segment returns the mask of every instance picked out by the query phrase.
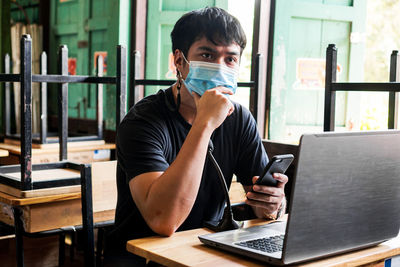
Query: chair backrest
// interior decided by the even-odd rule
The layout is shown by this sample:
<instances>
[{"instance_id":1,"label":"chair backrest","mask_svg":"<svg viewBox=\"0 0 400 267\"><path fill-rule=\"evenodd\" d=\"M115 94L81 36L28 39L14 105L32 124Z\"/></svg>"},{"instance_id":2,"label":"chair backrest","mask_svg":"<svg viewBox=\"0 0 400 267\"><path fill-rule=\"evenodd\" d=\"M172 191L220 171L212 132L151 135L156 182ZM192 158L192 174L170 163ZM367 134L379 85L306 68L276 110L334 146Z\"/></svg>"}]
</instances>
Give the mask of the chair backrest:
<instances>
[{"instance_id":1,"label":"chair backrest","mask_svg":"<svg viewBox=\"0 0 400 267\"><path fill-rule=\"evenodd\" d=\"M116 173L117 161L115 159L114 161L96 162L92 163L92 179L93 213L105 211L115 210L117 199Z\"/></svg>"},{"instance_id":2,"label":"chair backrest","mask_svg":"<svg viewBox=\"0 0 400 267\"><path fill-rule=\"evenodd\" d=\"M262 140L263 144L266 151L270 160L274 155L284 154L293 154L296 159L298 152L298 145L280 143L267 140ZM233 181L230 187L229 193L230 197L231 203L235 204L238 203L242 203L246 199L245 192L242 185L238 181ZM294 176L295 164L295 160L290 166L286 173L289 178L291 178ZM290 180L286 187L287 189L285 190L287 198L290 196L291 184Z\"/></svg>"},{"instance_id":3,"label":"chair backrest","mask_svg":"<svg viewBox=\"0 0 400 267\"><path fill-rule=\"evenodd\" d=\"M95 162L91 164L82 164L81 167L82 214L82 220L85 244L85 266L95 266L94 239L94 222L97 223L112 220L114 216L117 198L116 177L116 161L108 161L104 162Z\"/></svg>"},{"instance_id":4,"label":"chair backrest","mask_svg":"<svg viewBox=\"0 0 400 267\"><path fill-rule=\"evenodd\" d=\"M238 181L233 181L230 188L229 193L233 211L234 218L237 220L248 220L255 217L251 210L242 203L246 200L245 192L242 185ZM297 159L298 151L298 145L280 143L267 140L262 140L263 144L266 151L270 160L274 155L284 154L293 154ZM290 166L286 173L289 178L289 181L285 187L285 193L288 202L290 199L290 194L292 182L292 178L294 177L294 173L296 164L296 159Z\"/></svg>"},{"instance_id":5,"label":"chair backrest","mask_svg":"<svg viewBox=\"0 0 400 267\"><path fill-rule=\"evenodd\" d=\"M294 176L295 170L296 165L297 165L298 145L281 143L275 142L268 140L263 140L263 144L269 158L270 160L273 156L281 154L293 154L295 158L291 165L289 167L285 174L288 176L289 180L285 187L285 192L286 198L289 204L290 198L290 194L292 186L292 180Z\"/></svg>"}]
</instances>

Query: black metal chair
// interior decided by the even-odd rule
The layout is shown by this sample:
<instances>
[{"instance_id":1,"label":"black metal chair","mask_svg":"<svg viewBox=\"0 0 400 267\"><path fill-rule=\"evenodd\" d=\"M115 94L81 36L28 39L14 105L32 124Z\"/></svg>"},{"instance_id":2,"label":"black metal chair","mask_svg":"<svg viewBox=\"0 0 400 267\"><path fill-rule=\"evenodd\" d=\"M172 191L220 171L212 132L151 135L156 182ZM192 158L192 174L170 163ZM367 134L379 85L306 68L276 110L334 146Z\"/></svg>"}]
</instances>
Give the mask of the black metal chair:
<instances>
[{"instance_id":1,"label":"black metal chair","mask_svg":"<svg viewBox=\"0 0 400 267\"><path fill-rule=\"evenodd\" d=\"M84 240L85 266L101 266L103 254L104 237L105 233L105 228L111 227L114 223L113 219L105 221L94 222L94 216L95 210L99 210L99 205L101 210L114 210L117 202L116 175L116 161L110 161L108 162L99 162L91 164L81 164L81 189L82 195L81 199L82 207L82 223ZM97 247L95 252L94 230L98 228L97 243ZM95 191L100 188L102 193L106 185L108 192L100 195ZM116 195L112 196L109 192L113 193ZM101 203L107 202L106 206Z\"/></svg>"}]
</instances>

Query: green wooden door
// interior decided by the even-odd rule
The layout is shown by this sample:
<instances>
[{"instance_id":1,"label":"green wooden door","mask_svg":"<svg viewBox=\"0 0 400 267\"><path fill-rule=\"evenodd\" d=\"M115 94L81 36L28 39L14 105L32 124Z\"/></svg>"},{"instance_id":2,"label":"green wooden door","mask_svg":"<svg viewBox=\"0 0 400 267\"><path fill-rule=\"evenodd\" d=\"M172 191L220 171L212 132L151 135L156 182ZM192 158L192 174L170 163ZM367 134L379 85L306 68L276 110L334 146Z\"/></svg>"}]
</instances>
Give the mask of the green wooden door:
<instances>
[{"instance_id":1,"label":"green wooden door","mask_svg":"<svg viewBox=\"0 0 400 267\"><path fill-rule=\"evenodd\" d=\"M51 64L53 71L57 72L57 49L60 44L67 44L69 53L69 75L96 75L96 57L100 54L105 57L105 75L110 76L115 76L116 66L116 47L118 44L127 45L129 38L129 12L130 1L126 0L53 0L51 10ZM69 117L73 118L92 119L96 119L96 105L97 101L96 92L96 85L80 84L69 84L68 111ZM103 91L103 115L107 129L115 129L115 85L105 85ZM57 113L57 106L53 105L52 113ZM52 94L53 103L54 102L56 94Z\"/></svg>"},{"instance_id":2,"label":"green wooden door","mask_svg":"<svg viewBox=\"0 0 400 267\"><path fill-rule=\"evenodd\" d=\"M147 32L146 51L146 79L177 79L172 71L174 68L171 61L172 53L172 48L170 34L176 21L185 13L192 10L202 8L208 6L216 6L227 9L228 5L228 0L205 0L201 1L185 0L149 0L148 5ZM147 86L145 90L145 96L156 92L160 88Z\"/></svg>"},{"instance_id":3,"label":"green wooden door","mask_svg":"<svg viewBox=\"0 0 400 267\"><path fill-rule=\"evenodd\" d=\"M363 62L366 10L367 1L361 0L292 0L288 1L276 0L276 7L273 52L273 67L271 97L271 109L269 121L269 139L290 142L297 142L301 134L307 132L321 132L323 128L325 68L325 55L328 44L335 43L338 49L338 75L339 81L363 81ZM338 129L346 127L350 128L353 121L359 117L359 93L337 92L336 97L336 124Z\"/></svg>"}]
</instances>

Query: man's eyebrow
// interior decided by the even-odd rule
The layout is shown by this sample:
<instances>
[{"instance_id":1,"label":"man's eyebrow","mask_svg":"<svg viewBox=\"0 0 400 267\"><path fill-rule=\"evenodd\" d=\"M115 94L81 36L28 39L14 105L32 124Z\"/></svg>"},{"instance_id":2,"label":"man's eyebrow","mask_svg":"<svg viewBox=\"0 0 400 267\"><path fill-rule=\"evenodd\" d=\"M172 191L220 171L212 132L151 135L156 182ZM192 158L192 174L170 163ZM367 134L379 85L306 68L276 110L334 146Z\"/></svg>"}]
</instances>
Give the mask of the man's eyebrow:
<instances>
[{"instance_id":1,"label":"man's eyebrow","mask_svg":"<svg viewBox=\"0 0 400 267\"><path fill-rule=\"evenodd\" d=\"M197 50L200 51L205 51L213 53L214 53L218 52L216 50L211 48L212 47L204 46L200 46L202 47L198 47Z\"/></svg>"},{"instance_id":2,"label":"man's eyebrow","mask_svg":"<svg viewBox=\"0 0 400 267\"><path fill-rule=\"evenodd\" d=\"M206 51L212 53L216 53L218 52L214 49L208 46L202 46L197 48L198 51ZM240 54L239 52L233 51L227 51L226 53L230 55L232 55L239 56Z\"/></svg>"}]
</instances>

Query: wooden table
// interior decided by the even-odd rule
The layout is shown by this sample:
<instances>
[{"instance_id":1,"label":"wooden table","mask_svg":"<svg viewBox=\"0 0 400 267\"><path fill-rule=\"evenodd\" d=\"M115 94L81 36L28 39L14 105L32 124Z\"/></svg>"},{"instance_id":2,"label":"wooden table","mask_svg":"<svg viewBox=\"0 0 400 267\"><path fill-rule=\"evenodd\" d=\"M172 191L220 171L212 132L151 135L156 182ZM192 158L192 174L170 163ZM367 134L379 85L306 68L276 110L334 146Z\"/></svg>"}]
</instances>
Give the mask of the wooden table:
<instances>
[{"instance_id":1,"label":"wooden table","mask_svg":"<svg viewBox=\"0 0 400 267\"><path fill-rule=\"evenodd\" d=\"M226 252L209 247L203 244L199 241L198 236L212 232L208 229L202 228L187 231L179 232L170 237L150 237L128 241L127 246L127 250L132 253L166 266L249 266L266 266L265 263L247 258L231 253ZM297 266L315 267L326 266L353 266L368 265L372 263L377 264L372 266L383 266L384 260L400 254L400 235L398 237L377 246L357 251L306 263ZM259 220L254 220L247 223L245 227L266 222Z\"/></svg>"},{"instance_id":2,"label":"wooden table","mask_svg":"<svg viewBox=\"0 0 400 267\"><path fill-rule=\"evenodd\" d=\"M103 140L93 140L95 141L68 142L67 146L68 156L68 160L81 163L90 163L96 161L102 161L110 160L110 156L103 152L108 152L115 149L115 144L107 143ZM59 162L59 143L52 143L50 144L32 144L32 164L40 163ZM20 162L21 149L19 141L13 140L5 139L4 143L0 143L0 154L3 149L9 154L2 156L0 155L0 165L4 165L19 164Z\"/></svg>"},{"instance_id":3,"label":"wooden table","mask_svg":"<svg viewBox=\"0 0 400 267\"><path fill-rule=\"evenodd\" d=\"M10 225L14 225L16 233L17 259L18 266L23 266L23 243L22 238L24 234L35 235L44 231L59 231L62 227L78 226L82 225L81 185L71 186L32 190L31 197L17 197L0 190L0 221ZM109 161L107 162L97 162L92 164L93 212L93 219L94 223L111 221L114 220L116 200L117 200L115 177L116 173L116 161ZM71 172L71 170L58 169L57 173L67 172ZM53 194L50 195L45 192L50 190ZM42 171L39 171L41 176L45 176ZM36 176L34 170L32 176ZM55 170L48 170L47 171L52 172Z\"/></svg>"},{"instance_id":4,"label":"wooden table","mask_svg":"<svg viewBox=\"0 0 400 267\"><path fill-rule=\"evenodd\" d=\"M7 157L9 154L8 150L2 149L0 149L0 157Z\"/></svg>"}]
</instances>

